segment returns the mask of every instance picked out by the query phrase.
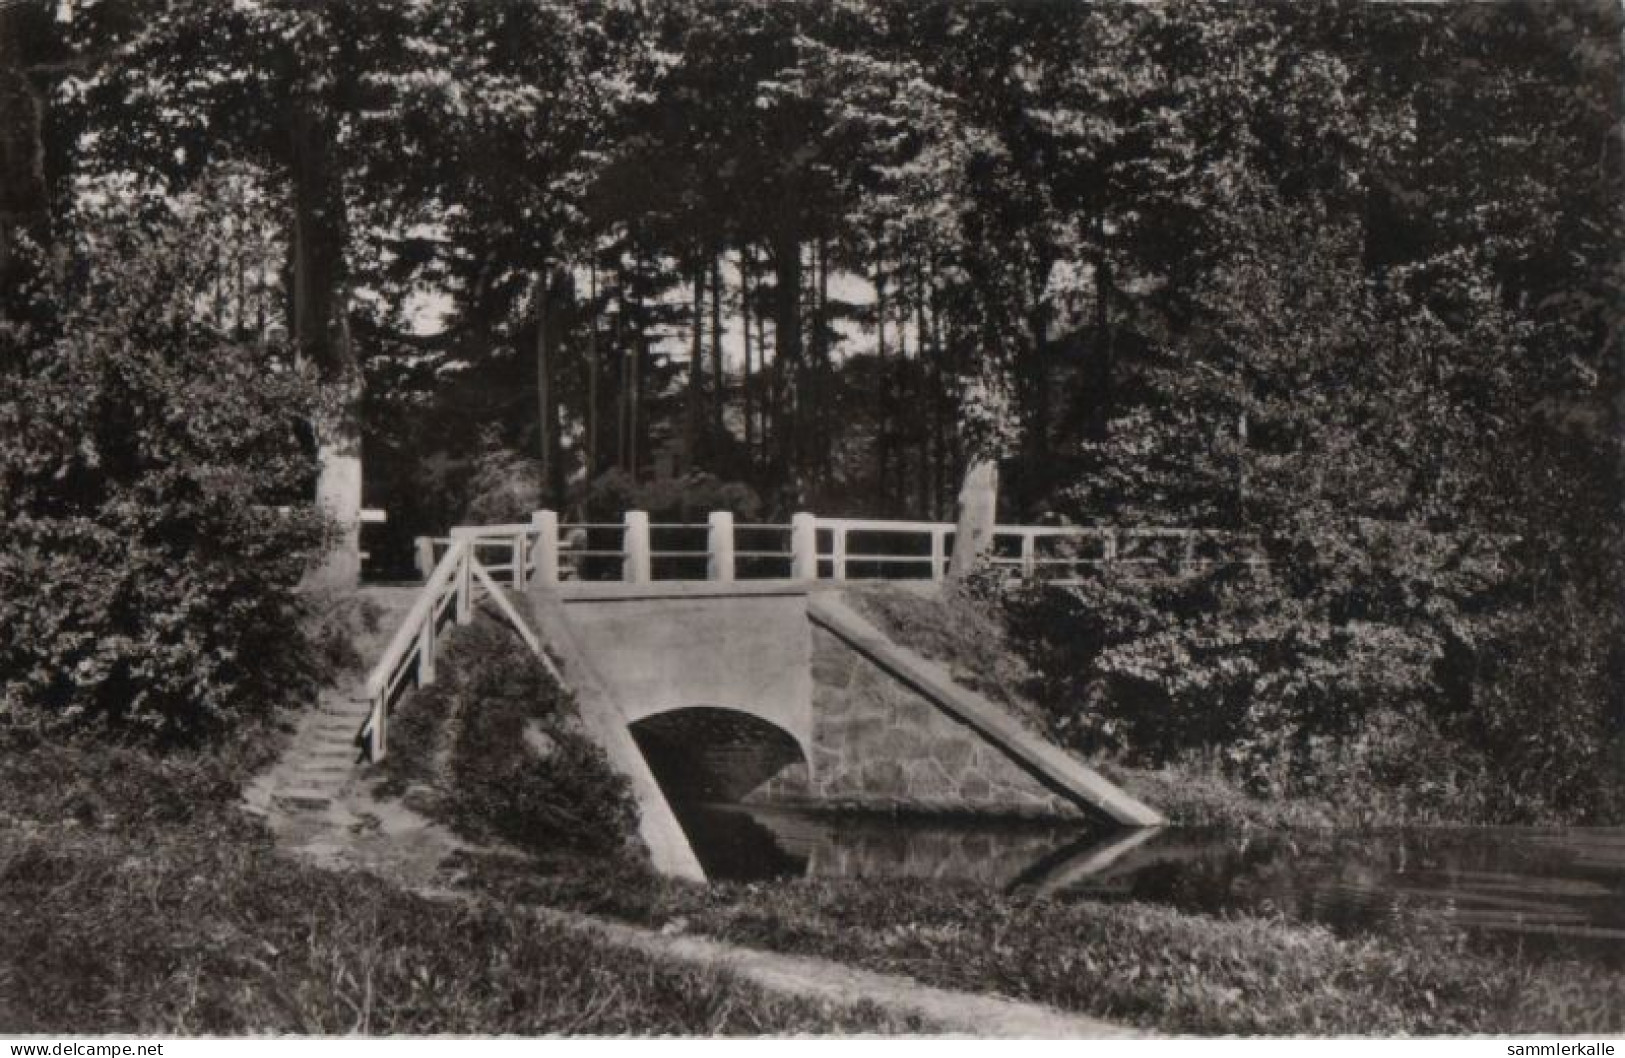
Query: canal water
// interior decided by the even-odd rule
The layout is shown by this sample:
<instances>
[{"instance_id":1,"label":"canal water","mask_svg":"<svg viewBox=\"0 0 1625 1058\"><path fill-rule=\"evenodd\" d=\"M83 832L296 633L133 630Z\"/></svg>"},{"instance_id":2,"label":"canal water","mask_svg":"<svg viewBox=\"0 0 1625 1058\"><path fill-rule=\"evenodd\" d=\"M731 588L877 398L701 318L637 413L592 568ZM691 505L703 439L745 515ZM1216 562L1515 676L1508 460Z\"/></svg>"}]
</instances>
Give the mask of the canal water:
<instances>
[{"instance_id":1,"label":"canal water","mask_svg":"<svg viewBox=\"0 0 1625 1058\"><path fill-rule=\"evenodd\" d=\"M685 805L679 812L703 865L712 879L747 880L792 877L952 880L1060 899L1135 900L1206 913L1246 912L1321 923L1344 935L1444 928L1495 948L1529 956L1569 955L1625 968L1625 828L1400 828L1363 831L1234 831L1182 828L1106 832L1022 822L828 815L736 805Z\"/></svg>"}]
</instances>

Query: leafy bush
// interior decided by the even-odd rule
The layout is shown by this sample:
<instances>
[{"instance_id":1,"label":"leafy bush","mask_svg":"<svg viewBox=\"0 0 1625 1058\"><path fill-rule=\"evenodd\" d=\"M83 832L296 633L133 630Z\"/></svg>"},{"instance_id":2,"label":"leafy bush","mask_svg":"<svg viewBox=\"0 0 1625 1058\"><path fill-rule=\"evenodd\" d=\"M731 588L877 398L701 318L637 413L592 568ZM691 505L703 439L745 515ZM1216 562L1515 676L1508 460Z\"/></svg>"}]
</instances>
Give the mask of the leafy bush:
<instances>
[{"instance_id":1,"label":"leafy bush","mask_svg":"<svg viewBox=\"0 0 1625 1058\"><path fill-rule=\"evenodd\" d=\"M463 524L500 524L528 520L532 512L542 506L542 470L540 462L502 445L493 430L482 436L482 449L474 459L468 488L469 497L463 516Z\"/></svg>"},{"instance_id":2,"label":"leafy bush","mask_svg":"<svg viewBox=\"0 0 1625 1058\"><path fill-rule=\"evenodd\" d=\"M1218 569L1196 576L1151 578L1109 572L1073 588L1036 587L1013 590L999 600L1014 644L1035 673L1026 692L1046 710L1051 734L1065 744L1140 767L1159 768L1204 757L1259 797L1355 805L1368 821L1516 821L1617 818L1621 784L1607 757L1616 744L1594 705L1607 697L1581 675L1604 671L1596 659L1577 659L1571 686L1537 689L1532 683L1551 671L1551 662L1532 646L1586 643L1572 628L1530 629L1527 615L1511 620L1493 604L1494 595L1471 586L1458 553L1448 574L1426 575L1365 549L1365 569L1305 571L1304 560L1287 554L1273 570ZM1508 783L1518 773L1539 780Z\"/></svg>"},{"instance_id":3,"label":"leafy bush","mask_svg":"<svg viewBox=\"0 0 1625 1058\"><path fill-rule=\"evenodd\" d=\"M742 520L754 520L762 514L762 501L748 485L723 480L709 473L695 472L679 478L655 478L639 482L620 470L612 470L594 480L582 500L591 520L619 519L625 510L644 510L657 520L702 524L710 511L730 511Z\"/></svg>"},{"instance_id":4,"label":"leafy bush","mask_svg":"<svg viewBox=\"0 0 1625 1058\"><path fill-rule=\"evenodd\" d=\"M300 599L302 612L301 633L308 645L307 657L312 675L321 684L335 684L341 675L361 675L370 660L361 655L357 642L379 633L383 610L374 600L348 591L327 590L303 592Z\"/></svg>"},{"instance_id":5,"label":"leafy bush","mask_svg":"<svg viewBox=\"0 0 1625 1058\"><path fill-rule=\"evenodd\" d=\"M636 807L624 779L610 766L603 753L580 728L574 700L508 630L492 622L480 621L452 633L436 683L406 700L392 724L392 749L382 768L397 786L411 781L426 782L436 789L432 804L424 806L472 838L502 838L526 848L544 851L565 848L598 853L618 853L635 842Z\"/></svg>"},{"instance_id":6,"label":"leafy bush","mask_svg":"<svg viewBox=\"0 0 1625 1058\"><path fill-rule=\"evenodd\" d=\"M186 740L216 730L244 714L262 713L297 686L304 671L296 583L326 538L324 524L307 500L314 471L313 454L299 434L317 402L313 385L274 354L228 342L199 321L193 294L204 280L204 260L187 252L186 225L151 233L109 233L108 261L88 282L61 290L58 334L24 341L25 373L0 378L0 519L7 527L7 545L0 557L0 673L4 722L50 730L107 725L156 741Z\"/></svg>"}]
</instances>

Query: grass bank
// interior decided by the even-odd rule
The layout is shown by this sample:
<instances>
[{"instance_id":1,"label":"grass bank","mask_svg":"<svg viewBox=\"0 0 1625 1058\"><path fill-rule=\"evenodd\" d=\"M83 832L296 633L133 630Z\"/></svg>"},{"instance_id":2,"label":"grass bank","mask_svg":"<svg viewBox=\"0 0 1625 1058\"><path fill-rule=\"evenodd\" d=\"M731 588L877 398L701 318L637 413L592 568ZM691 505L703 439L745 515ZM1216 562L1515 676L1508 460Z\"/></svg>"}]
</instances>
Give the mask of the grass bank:
<instances>
[{"instance_id":1,"label":"grass bank","mask_svg":"<svg viewBox=\"0 0 1625 1058\"><path fill-rule=\"evenodd\" d=\"M469 887L507 899L593 912L652 927L695 932L737 944L826 958L951 989L1001 994L1125 1024L1173 1033L1287 1035L1619 1032L1625 1029L1625 975L1578 963L1515 964L1467 949L1461 934L1421 930L1405 936L1339 938L1323 927L1258 916L1213 917L1142 904L1038 899L973 886L911 880L904 886L827 879L703 886L652 876L641 863L586 860L559 855L528 863L472 857L465 863Z\"/></svg>"},{"instance_id":2,"label":"grass bank","mask_svg":"<svg viewBox=\"0 0 1625 1058\"><path fill-rule=\"evenodd\" d=\"M729 1034L917 1031L920 1027L871 1006L843 1008L770 994L738 978L595 942L534 918L503 899L474 894L468 902L426 900L364 874L326 871L277 855L264 828L235 807L243 769L264 754L247 738L236 748L163 756L101 744L43 744L14 739L0 748L0 962L0 1033L242 1034L246 1033Z\"/></svg>"}]
</instances>

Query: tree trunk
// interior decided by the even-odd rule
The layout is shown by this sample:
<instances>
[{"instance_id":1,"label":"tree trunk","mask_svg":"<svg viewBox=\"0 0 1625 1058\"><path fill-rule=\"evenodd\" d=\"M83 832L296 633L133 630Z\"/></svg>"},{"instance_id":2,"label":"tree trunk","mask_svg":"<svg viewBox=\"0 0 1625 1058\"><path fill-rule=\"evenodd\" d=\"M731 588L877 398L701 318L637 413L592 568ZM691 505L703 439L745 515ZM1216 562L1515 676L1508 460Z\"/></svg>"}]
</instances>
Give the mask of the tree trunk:
<instances>
[{"instance_id":1,"label":"tree trunk","mask_svg":"<svg viewBox=\"0 0 1625 1058\"><path fill-rule=\"evenodd\" d=\"M293 335L299 358L316 366L328 396L315 424L319 466L315 500L337 527L338 543L306 580L307 586L343 590L356 588L360 574L359 528L362 497L361 409L362 381L348 329L343 291L346 232L342 191L331 153L331 128L307 107L295 114L291 127L290 162L293 197L293 231L290 240Z\"/></svg>"},{"instance_id":2,"label":"tree trunk","mask_svg":"<svg viewBox=\"0 0 1625 1058\"><path fill-rule=\"evenodd\" d=\"M952 581L961 581L991 549L996 524L998 477L997 461L985 456L973 456L968 465L959 494L955 541L950 561L949 576Z\"/></svg>"},{"instance_id":3,"label":"tree trunk","mask_svg":"<svg viewBox=\"0 0 1625 1058\"><path fill-rule=\"evenodd\" d=\"M800 240L782 235L774 246L775 289L775 354L773 364L775 439L778 447L779 471L792 481L799 477L801 417L798 405L804 383L801 332L801 302L802 266ZM792 384L797 392L786 392Z\"/></svg>"},{"instance_id":4,"label":"tree trunk","mask_svg":"<svg viewBox=\"0 0 1625 1058\"><path fill-rule=\"evenodd\" d=\"M629 406L628 455L628 472L636 480L640 470L640 462L645 450L643 432L645 427L644 386L648 361L645 310L641 297L634 297L635 314L630 355L631 392Z\"/></svg>"},{"instance_id":5,"label":"tree trunk","mask_svg":"<svg viewBox=\"0 0 1625 1058\"><path fill-rule=\"evenodd\" d=\"M924 301L924 277L918 265L914 271L915 348L920 367L918 378L922 389L916 407L922 410L917 469L917 496L910 518L929 518L934 512L935 498L932 494L932 482L931 451L934 434L931 411L935 402L935 395L932 359L928 348Z\"/></svg>"},{"instance_id":6,"label":"tree trunk","mask_svg":"<svg viewBox=\"0 0 1625 1058\"><path fill-rule=\"evenodd\" d=\"M705 266L701 257L696 255L692 276L693 290L691 320L692 326L690 366L686 398L686 415L684 437L684 460L691 469L702 462L702 446L704 402L703 383L704 350L703 339L703 324L705 308Z\"/></svg>"},{"instance_id":7,"label":"tree trunk","mask_svg":"<svg viewBox=\"0 0 1625 1058\"><path fill-rule=\"evenodd\" d=\"M1114 334L1111 322L1110 305L1113 283L1110 261L1103 244L1095 259L1095 283L1097 352L1095 414L1091 426L1096 439L1104 439L1111 414L1114 368ZM1104 225L1097 220L1097 238L1104 239Z\"/></svg>"},{"instance_id":8,"label":"tree trunk","mask_svg":"<svg viewBox=\"0 0 1625 1058\"><path fill-rule=\"evenodd\" d=\"M25 279L23 262L17 251L25 232L43 242L49 213L49 195L43 138L45 99L35 88L27 72L29 57L24 54L25 20L38 15L44 5L12 4L0 6L0 318L10 314L9 295L22 289Z\"/></svg>"},{"instance_id":9,"label":"tree trunk","mask_svg":"<svg viewBox=\"0 0 1625 1058\"><path fill-rule=\"evenodd\" d=\"M1031 292L1027 321L1031 345L1023 374L1025 393L1026 428L1023 435L1021 467L1017 475L1016 498L1017 509L1024 509L1041 499L1048 486L1046 479L1051 467L1050 435L1052 415L1050 363L1049 311L1044 302L1044 293L1052 263L1046 254L1034 259L1030 280Z\"/></svg>"},{"instance_id":10,"label":"tree trunk","mask_svg":"<svg viewBox=\"0 0 1625 1058\"><path fill-rule=\"evenodd\" d=\"M616 320L616 346L618 354L618 382L616 394L616 468L628 474L631 470L629 454L630 442L631 348L630 339L625 322L626 305L623 286L621 293L621 311Z\"/></svg>"},{"instance_id":11,"label":"tree trunk","mask_svg":"<svg viewBox=\"0 0 1625 1058\"><path fill-rule=\"evenodd\" d=\"M766 314L761 311L760 298L760 274L756 272L753 254L752 266L754 287L753 296L756 302L754 309L758 366L758 393L757 397L758 437L759 458L764 467L768 461L773 427L770 423L771 395L768 389L772 383L772 377L769 367L769 352Z\"/></svg>"},{"instance_id":12,"label":"tree trunk","mask_svg":"<svg viewBox=\"0 0 1625 1058\"><path fill-rule=\"evenodd\" d=\"M831 416L835 384L830 343L829 288L829 252L827 240L820 239L817 244L815 342L816 358L814 365L816 385L812 398L812 409L814 430L812 451L814 471L819 480L827 481L831 475L834 446Z\"/></svg>"},{"instance_id":13,"label":"tree trunk","mask_svg":"<svg viewBox=\"0 0 1625 1058\"><path fill-rule=\"evenodd\" d=\"M936 463L936 489L939 498L937 510L933 511L933 518L941 517L952 482L956 461L955 439L960 431L956 430L952 395L949 391L947 381L956 377L957 367L943 333L940 305L935 297L935 273L928 287L932 292L928 316L932 347L938 365Z\"/></svg>"},{"instance_id":14,"label":"tree trunk","mask_svg":"<svg viewBox=\"0 0 1625 1058\"><path fill-rule=\"evenodd\" d=\"M884 261L877 253L873 280L876 291L877 370L878 374L876 418L876 450L875 454L876 496L883 501L891 494L889 486L892 434L892 407L890 367L887 362L886 329L888 307L887 288Z\"/></svg>"},{"instance_id":15,"label":"tree trunk","mask_svg":"<svg viewBox=\"0 0 1625 1058\"><path fill-rule=\"evenodd\" d=\"M558 397L557 351L553 347L554 322L552 308L556 287L545 267L536 284L537 309L536 356L539 441L541 464L541 489L544 501L551 509L559 510L563 500L565 476L562 461L562 430Z\"/></svg>"},{"instance_id":16,"label":"tree trunk","mask_svg":"<svg viewBox=\"0 0 1625 1058\"><path fill-rule=\"evenodd\" d=\"M722 256L720 252L711 254L710 302L711 306L711 372L713 381L711 430L714 444L719 444L726 437L725 406L727 391L723 346L722 315L723 276L721 266Z\"/></svg>"},{"instance_id":17,"label":"tree trunk","mask_svg":"<svg viewBox=\"0 0 1625 1058\"><path fill-rule=\"evenodd\" d=\"M598 309L598 289L596 260L589 263L588 345L587 350L586 449L585 476L589 485L597 476L599 470L600 392L600 376L598 330L599 326Z\"/></svg>"},{"instance_id":18,"label":"tree trunk","mask_svg":"<svg viewBox=\"0 0 1625 1058\"><path fill-rule=\"evenodd\" d=\"M748 465L754 468L756 461L754 417L755 413L755 400L753 392L752 295L752 278L751 255L747 244L740 248L740 314L743 338L743 374L741 387L743 400L744 440Z\"/></svg>"}]
</instances>

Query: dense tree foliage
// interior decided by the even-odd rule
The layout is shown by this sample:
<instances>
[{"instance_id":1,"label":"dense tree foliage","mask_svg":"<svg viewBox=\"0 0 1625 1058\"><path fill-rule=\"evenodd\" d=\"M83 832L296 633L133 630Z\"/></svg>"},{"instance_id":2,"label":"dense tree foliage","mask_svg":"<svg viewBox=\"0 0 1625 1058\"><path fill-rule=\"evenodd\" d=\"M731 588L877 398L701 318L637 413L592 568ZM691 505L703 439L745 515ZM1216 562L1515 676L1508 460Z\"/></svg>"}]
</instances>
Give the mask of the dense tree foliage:
<instances>
[{"instance_id":1,"label":"dense tree foliage","mask_svg":"<svg viewBox=\"0 0 1625 1058\"><path fill-rule=\"evenodd\" d=\"M111 268L99 231L115 220L151 229L177 196L198 201L191 304L222 349L253 349L268 390L281 347L328 391L309 433L325 454L366 448L370 496L391 522L368 546L383 569L410 563L409 539L464 516L536 502L596 513L630 497L685 511L703 494L741 511L945 517L970 460L999 458L1004 518L1223 528L1256 537L1271 564L1156 584L1112 583L1012 600L1049 667L1059 730L1082 745L1158 760L1222 742L1240 775L1285 790L1350 746L1367 746L1371 772L1451 746L1457 792L1511 768L1552 776L1539 802L1485 804L1485 813L1585 812L1625 728L1621 557L1619 13L1601 0L1552 5L979 4L882 0L678 2L162 0L21 1L0 6L0 262L11 364L42 386L73 360L43 352L117 326L117 310L47 292ZM8 512L39 512L67 485L44 469L8 479Z\"/></svg>"},{"instance_id":2,"label":"dense tree foliage","mask_svg":"<svg viewBox=\"0 0 1625 1058\"><path fill-rule=\"evenodd\" d=\"M310 670L299 632L301 603L292 590L325 541L325 524L308 503L316 463L303 435L319 403L311 380L273 350L242 345L220 334L198 310L211 263L188 216L161 225L99 230L92 275L47 291L58 315L54 337L25 343L24 370L0 376L0 516L6 527L6 547L0 553L0 617L9 631L0 644L4 715L9 725L52 731L110 727L164 742L187 739L264 711L305 686Z\"/></svg>"}]
</instances>

